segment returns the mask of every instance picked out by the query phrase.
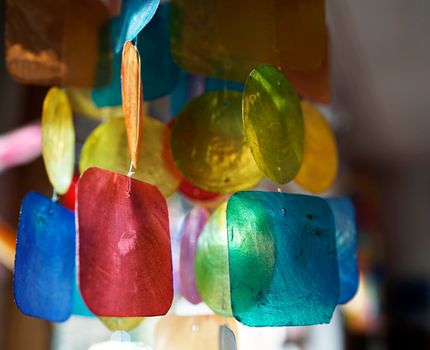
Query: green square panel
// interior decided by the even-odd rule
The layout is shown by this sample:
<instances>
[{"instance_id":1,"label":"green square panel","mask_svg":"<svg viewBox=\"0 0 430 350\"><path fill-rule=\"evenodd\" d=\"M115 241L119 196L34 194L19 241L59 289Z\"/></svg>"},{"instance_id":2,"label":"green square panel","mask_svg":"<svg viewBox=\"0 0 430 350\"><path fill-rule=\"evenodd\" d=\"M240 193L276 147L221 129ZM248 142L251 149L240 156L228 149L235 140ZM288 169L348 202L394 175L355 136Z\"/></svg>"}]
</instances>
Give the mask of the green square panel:
<instances>
[{"instance_id":1,"label":"green square panel","mask_svg":"<svg viewBox=\"0 0 430 350\"><path fill-rule=\"evenodd\" d=\"M325 201L319 197L268 192L246 191L234 194L229 200L227 210L227 221L230 274L231 301L232 309L235 319L248 326L301 326L328 323L338 302L339 292L339 283L334 221L332 211Z\"/></svg>"}]
</instances>

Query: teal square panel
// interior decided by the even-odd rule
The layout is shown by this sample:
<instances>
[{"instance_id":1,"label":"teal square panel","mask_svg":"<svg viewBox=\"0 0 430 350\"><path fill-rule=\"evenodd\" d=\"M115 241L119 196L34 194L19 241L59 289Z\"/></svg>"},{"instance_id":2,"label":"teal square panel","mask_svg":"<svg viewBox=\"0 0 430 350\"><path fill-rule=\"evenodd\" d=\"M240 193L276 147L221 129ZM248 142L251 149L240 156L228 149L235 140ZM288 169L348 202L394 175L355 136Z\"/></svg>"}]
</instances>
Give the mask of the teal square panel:
<instances>
[{"instance_id":1,"label":"teal square panel","mask_svg":"<svg viewBox=\"0 0 430 350\"><path fill-rule=\"evenodd\" d=\"M227 210L227 222L230 274L231 302L234 317L244 325L260 327L269 326L300 326L329 323L338 301L339 293L339 283L334 220L332 212L326 201L318 197L271 192L245 191L234 194L229 200Z\"/></svg>"},{"instance_id":2,"label":"teal square panel","mask_svg":"<svg viewBox=\"0 0 430 350\"><path fill-rule=\"evenodd\" d=\"M169 94L174 88L179 80L179 74L180 70L173 61L170 50L168 20L169 3L161 4L151 21L141 30L137 37L137 47L139 51L141 60L141 76L144 100L147 101L153 100ZM97 107L117 106L122 104L121 79L121 73L122 51L112 52L113 61L112 64L112 78L110 82L107 86L92 89L92 98ZM117 23L113 19L112 26Z\"/></svg>"}]
</instances>

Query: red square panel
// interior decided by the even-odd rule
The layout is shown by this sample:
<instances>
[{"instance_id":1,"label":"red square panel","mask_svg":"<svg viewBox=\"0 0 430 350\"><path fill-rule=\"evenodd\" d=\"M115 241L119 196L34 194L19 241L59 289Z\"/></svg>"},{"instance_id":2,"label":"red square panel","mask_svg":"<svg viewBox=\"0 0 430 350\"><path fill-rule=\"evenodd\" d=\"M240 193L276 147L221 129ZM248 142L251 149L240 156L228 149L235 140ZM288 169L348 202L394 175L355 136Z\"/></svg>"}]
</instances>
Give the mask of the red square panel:
<instances>
[{"instance_id":1,"label":"red square panel","mask_svg":"<svg viewBox=\"0 0 430 350\"><path fill-rule=\"evenodd\" d=\"M82 176L78 184L77 201L77 221L79 241L79 278L82 295L90 310L98 316L117 317L157 316L166 314L171 305L173 296L172 275L172 264L167 204L164 198L155 186L112 172L96 168L89 168Z\"/></svg>"}]
</instances>

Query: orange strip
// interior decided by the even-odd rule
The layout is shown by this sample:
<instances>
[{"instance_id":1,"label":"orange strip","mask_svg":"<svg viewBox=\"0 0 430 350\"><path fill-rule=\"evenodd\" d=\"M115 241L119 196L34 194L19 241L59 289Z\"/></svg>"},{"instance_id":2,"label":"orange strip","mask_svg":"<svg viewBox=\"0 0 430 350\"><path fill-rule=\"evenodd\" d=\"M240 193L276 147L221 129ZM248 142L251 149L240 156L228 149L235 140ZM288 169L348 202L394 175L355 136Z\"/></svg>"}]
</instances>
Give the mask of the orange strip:
<instances>
[{"instance_id":1,"label":"orange strip","mask_svg":"<svg viewBox=\"0 0 430 350\"><path fill-rule=\"evenodd\" d=\"M7 267L8 269L13 270L14 266L15 251L16 243L16 236L13 230L8 226L4 222L0 221L0 263Z\"/></svg>"}]
</instances>

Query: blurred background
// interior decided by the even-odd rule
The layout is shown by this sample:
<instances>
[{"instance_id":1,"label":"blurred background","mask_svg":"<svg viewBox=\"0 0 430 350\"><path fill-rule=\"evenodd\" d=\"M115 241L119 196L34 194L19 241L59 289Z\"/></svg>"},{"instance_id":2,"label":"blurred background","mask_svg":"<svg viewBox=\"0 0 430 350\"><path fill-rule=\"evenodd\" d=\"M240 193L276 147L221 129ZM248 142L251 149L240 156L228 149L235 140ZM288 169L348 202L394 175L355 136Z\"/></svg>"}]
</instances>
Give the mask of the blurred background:
<instances>
[{"instance_id":1,"label":"blurred background","mask_svg":"<svg viewBox=\"0 0 430 350\"><path fill-rule=\"evenodd\" d=\"M331 324L326 326L263 331L246 329L240 331L243 348L259 339L262 349L430 349L430 115L430 47L428 37L430 33L430 1L404 0L327 0L327 15L330 34L330 48L333 100L330 106L320 106L336 130L342 162L335 192L351 196L356 206L359 234L360 289L355 298L344 307L339 307ZM0 349L8 350L33 349L85 349L93 342L108 339L109 333L96 319L74 318L60 326L53 326L46 322L23 316L17 309L13 301L12 274L8 267L0 264ZM0 134L40 119L42 103L48 89L16 84L6 73L4 59L4 40L0 40ZM27 191L34 190L50 196L52 190L46 175L42 159L38 158L25 165L0 171L0 219L14 230L17 226L20 203ZM92 126L77 118L77 136L81 143ZM0 4L0 32L4 33L4 0ZM134 332L143 336L151 332L152 322Z\"/></svg>"}]
</instances>

